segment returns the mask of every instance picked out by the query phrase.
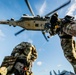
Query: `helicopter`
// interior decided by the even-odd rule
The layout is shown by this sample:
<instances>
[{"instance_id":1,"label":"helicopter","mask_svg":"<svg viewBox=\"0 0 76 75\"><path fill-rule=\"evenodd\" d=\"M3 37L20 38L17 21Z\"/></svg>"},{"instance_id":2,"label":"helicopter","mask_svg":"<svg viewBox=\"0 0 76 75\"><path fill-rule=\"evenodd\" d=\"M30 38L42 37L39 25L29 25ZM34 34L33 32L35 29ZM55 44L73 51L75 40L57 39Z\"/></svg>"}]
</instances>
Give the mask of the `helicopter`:
<instances>
[{"instance_id":1,"label":"helicopter","mask_svg":"<svg viewBox=\"0 0 76 75\"><path fill-rule=\"evenodd\" d=\"M38 15L35 16L35 15L28 0L24 0L32 16L26 15L28 14L23 14L23 16L18 20L14 20L12 17L10 20L0 21L0 24L6 24L4 25L15 26L13 27L18 26L24 28L16 33L14 34L17 35L24 31L25 30L30 30L37 31L41 31L43 35L46 40L47 41L48 41L48 37L46 37L45 33L49 33L50 31L50 24L51 26L50 21L50 15L55 12L66 6L71 3L71 0L69 0L65 3L61 5L61 6L50 12L44 16L42 17Z\"/></svg>"}]
</instances>

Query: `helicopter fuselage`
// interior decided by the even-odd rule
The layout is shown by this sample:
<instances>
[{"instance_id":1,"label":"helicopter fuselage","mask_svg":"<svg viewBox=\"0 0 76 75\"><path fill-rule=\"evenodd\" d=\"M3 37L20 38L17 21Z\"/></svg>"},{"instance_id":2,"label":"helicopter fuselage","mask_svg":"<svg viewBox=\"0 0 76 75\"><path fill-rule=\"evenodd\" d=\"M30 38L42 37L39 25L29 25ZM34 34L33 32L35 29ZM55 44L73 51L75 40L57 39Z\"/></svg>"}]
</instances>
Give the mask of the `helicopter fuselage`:
<instances>
[{"instance_id":1,"label":"helicopter fuselage","mask_svg":"<svg viewBox=\"0 0 76 75\"><path fill-rule=\"evenodd\" d=\"M16 22L19 24L16 24L28 30L44 30L45 26L46 22L47 24L47 19L42 17L38 17L30 16L25 16L21 17L22 18L18 21Z\"/></svg>"},{"instance_id":2,"label":"helicopter fuselage","mask_svg":"<svg viewBox=\"0 0 76 75\"><path fill-rule=\"evenodd\" d=\"M16 20L10 20L4 21L0 21L0 24L3 24L15 26L19 26L27 30L36 30L34 31L39 30L40 30L40 31L45 29L45 24L49 21L45 18L36 16L37 17L31 16L22 16L20 19L15 21Z\"/></svg>"}]
</instances>

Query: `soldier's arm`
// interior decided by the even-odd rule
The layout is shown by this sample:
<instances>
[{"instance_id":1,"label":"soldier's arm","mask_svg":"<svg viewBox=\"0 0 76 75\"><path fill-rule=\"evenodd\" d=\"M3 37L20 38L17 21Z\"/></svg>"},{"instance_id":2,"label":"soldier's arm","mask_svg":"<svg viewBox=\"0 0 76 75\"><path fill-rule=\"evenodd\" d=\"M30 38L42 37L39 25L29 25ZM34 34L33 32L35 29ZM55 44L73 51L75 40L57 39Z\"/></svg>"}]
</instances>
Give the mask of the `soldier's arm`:
<instances>
[{"instance_id":1,"label":"soldier's arm","mask_svg":"<svg viewBox=\"0 0 76 75\"><path fill-rule=\"evenodd\" d=\"M73 16L66 15L62 20L61 25L62 29L61 30L67 34L72 36L76 36L76 21Z\"/></svg>"},{"instance_id":2,"label":"soldier's arm","mask_svg":"<svg viewBox=\"0 0 76 75\"><path fill-rule=\"evenodd\" d=\"M68 24L63 27L63 31L67 34L72 35L70 36L75 36L76 38L76 20Z\"/></svg>"},{"instance_id":3,"label":"soldier's arm","mask_svg":"<svg viewBox=\"0 0 76 75\"><path fill-rule=\"evenodd\" d=\"M37 51L35 47L36 46L32 46L32 57L31 57L34 62L37 58L38 54L37 55Z\"/></svg>"}]
</instances>

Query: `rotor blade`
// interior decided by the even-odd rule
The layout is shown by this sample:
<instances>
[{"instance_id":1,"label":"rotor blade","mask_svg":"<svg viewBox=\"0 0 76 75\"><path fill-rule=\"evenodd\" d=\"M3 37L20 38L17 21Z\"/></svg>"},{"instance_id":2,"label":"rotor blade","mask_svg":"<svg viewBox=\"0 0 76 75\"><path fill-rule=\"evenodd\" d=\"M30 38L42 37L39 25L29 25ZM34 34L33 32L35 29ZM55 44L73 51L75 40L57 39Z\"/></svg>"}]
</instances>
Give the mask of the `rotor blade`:
<instances>
[{"instance_id":1,"label":"rotor blade","mask_svg":"<svg viewBox=\"0 0 76 75\"><path fill-rule=\"evenodd\" d=\"M47 42L49 41L45 35L45 34L42 30L42 33Z\"/></svg>"},{"instance_id":2,"label":"rotor blade","mask_svg":"<svg viewBox=\"0 0 76 75\"><path fill-rule=\"evenodd\" d=\"M25 31L25 29L23 29L21 30L16 33L15 32L15 36L19 35L21 32Z\"/></svg>"},{"instance_id":3,"label":"rotor blade","mask_svg":"<svg viewBox=\"0 0 76 75\"><path fill-rule=\"evenodd\" d=\"M69 1L65 3L59 7L47 14L44 16L48 16L60 9L68 5L69 3L70 5L71 0L69 0Z\"/></svg>"},{"instance_id":4,"label":"rotor blade","mask_svg":"<svg viewBox=\"0 0 76 75\"><path fill-rule=\"evenodd\" d=\"M35 15L31 7L29 2L27 1L29 0L25 0L25 2L27 5L32 15L35 16Z\"/></svg>"}]
</instances>

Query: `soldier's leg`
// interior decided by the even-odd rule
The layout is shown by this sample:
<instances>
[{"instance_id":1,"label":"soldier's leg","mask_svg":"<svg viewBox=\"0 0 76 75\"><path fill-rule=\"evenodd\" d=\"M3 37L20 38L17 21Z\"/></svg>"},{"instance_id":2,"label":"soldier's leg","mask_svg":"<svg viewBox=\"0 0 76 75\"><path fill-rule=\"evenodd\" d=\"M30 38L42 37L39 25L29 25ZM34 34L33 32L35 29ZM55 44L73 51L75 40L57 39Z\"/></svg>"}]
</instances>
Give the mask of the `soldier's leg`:
<instances>
[{"instance_id":1,"label":"soldier's leg","mask_svg":"<svg viewBox=\"0 0 76 75\"><path fill-rule=\"evenodd\" d=\"M74 40L72 39L61 39L61 44L64 54L64 55L66 58L72 65L74 69L74 70L76 74L76 46L74 45L76 45Z\"/></svg>"},{"instance_id":2,"label":"soldier's leg","mask_svg":"<svg viewBox=\"0 0 76 75\"><path fill-rule=\"evenodd\" d=\"M76 74L76 42L73 40L72 44L73 48L72 54L73 52L74 59L72 59L72 62L71 62L73 66L75 72Z\"/></svg>"}]
</instances>

